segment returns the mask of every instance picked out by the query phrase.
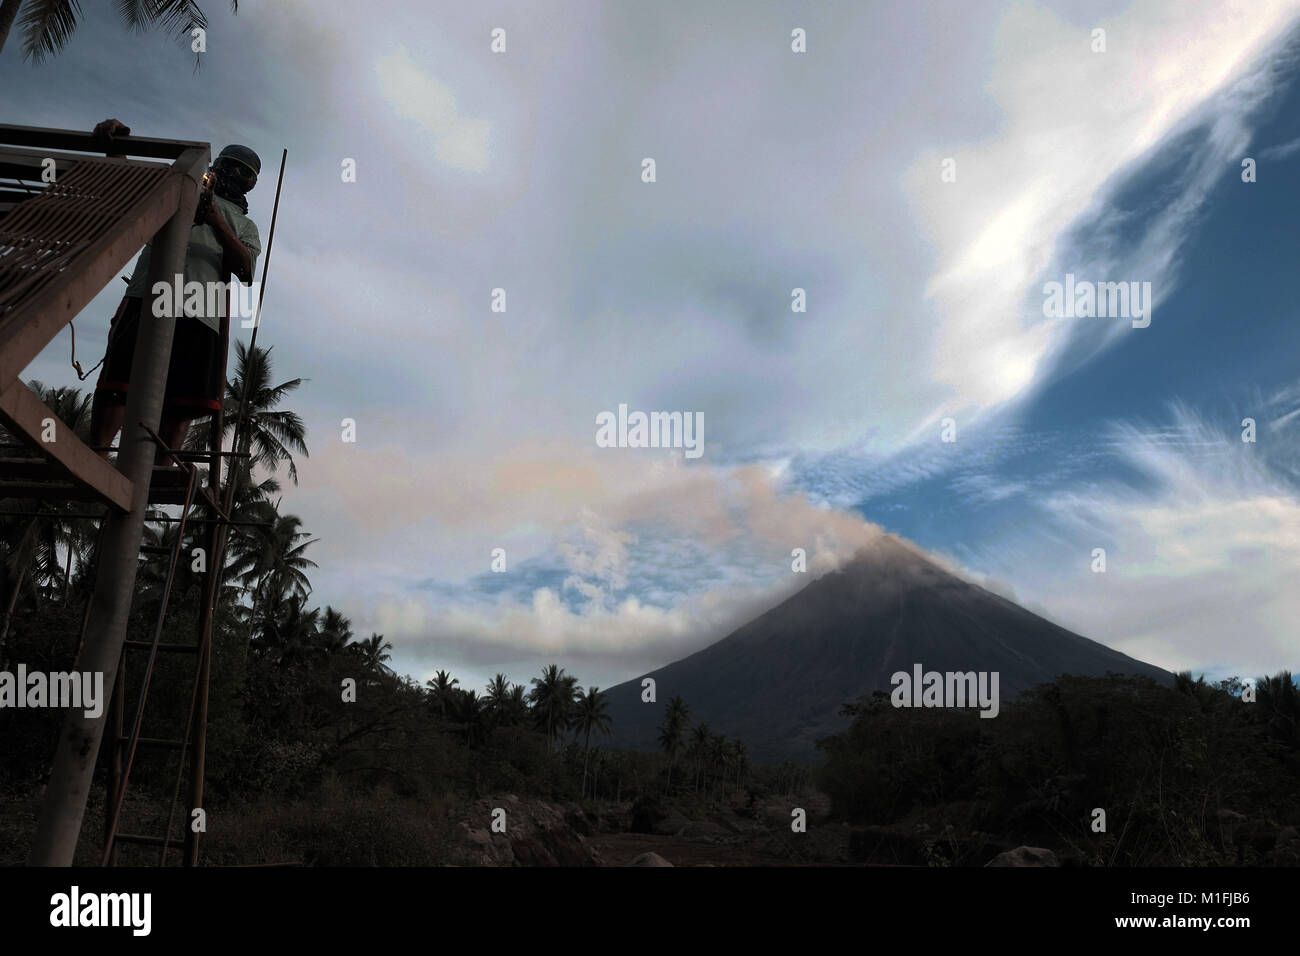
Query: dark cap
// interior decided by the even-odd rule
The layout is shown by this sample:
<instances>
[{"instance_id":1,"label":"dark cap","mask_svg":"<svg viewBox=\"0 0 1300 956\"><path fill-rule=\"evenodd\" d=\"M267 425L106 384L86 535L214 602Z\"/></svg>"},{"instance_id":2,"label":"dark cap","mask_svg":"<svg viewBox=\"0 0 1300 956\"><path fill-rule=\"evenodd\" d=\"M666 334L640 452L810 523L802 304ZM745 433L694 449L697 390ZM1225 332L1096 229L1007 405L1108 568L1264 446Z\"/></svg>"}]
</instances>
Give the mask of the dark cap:
<instances>
[{"instance_id":1,"label":"dark cap","mask_svg":"<svg viewBox=\"0 0 1300 956\"><path fill-rule=\"evenodd\" d=\"M250 148L240 145L228 145L222 149L218 155L218 159L229 159L237 162L252 170L254 174L260 174L261 162L257 154Z\"/></svg>"}]
</instances>

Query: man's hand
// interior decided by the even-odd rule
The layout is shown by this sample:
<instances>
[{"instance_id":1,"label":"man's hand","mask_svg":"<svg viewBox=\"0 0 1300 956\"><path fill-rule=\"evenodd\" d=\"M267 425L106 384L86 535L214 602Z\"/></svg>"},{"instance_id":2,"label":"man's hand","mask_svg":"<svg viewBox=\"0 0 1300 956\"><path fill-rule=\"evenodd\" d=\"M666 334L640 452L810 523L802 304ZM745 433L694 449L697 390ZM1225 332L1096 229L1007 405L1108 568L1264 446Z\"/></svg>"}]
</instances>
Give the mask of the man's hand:
<instances>
[{"instance_id":1,"label":"man's hand","mask_svg":"<svg viewBox=\"0 0 1300 956\"><path fill-rule=\"evenodd\" d=\"M206 205L201 222L212 227L216 230L229 229L225 219L218 207L215 201L209 201Z\"/></svg>"},{"instance_id":2,"label":"man's hand","mask_svg":"<svg viewBox=\"0 0 1300 956\"><path fill-rule=\"evenodd\" d=\"M130 128L116 119L107 119L95 126L92 132L92 137L97 140L101 140L107 143L115 136L130 136ZM108 152L105 154L111 158L123 158L125 154Z\"/></svg>"}]
</instances>

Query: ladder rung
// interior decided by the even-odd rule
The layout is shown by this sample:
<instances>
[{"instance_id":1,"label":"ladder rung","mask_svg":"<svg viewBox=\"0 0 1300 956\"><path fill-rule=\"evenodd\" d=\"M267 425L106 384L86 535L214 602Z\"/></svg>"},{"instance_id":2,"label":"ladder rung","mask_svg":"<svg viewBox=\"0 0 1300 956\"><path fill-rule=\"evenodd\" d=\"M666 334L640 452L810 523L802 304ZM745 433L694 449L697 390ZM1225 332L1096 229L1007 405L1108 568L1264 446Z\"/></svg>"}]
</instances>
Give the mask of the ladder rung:
<instances>
[{"instance_id":1,"label":"ladder rung","mask_svg":"<svg viewBox=\"0 0 1300 956\"><path fill-rule=\"evenodd\" d=\"M143 747L147 747L173 749L184 749L187 745L185 742L180 740L146 737L141 737L137 739L137 745ZM119 746L126 746L129 742L129 738L124 737L118 739Z\"/></svg>"},{"instance_id":2,"label":"ladder rung","mask_svg":"<svg viewBox=\"0 0 1300 956\"><path fill-rule=\"evenodd\" d=\"M166 840L161 837L122 833L118 833L115 838L115 842L120 843L131 843L150 846L163 846L164 844L172 846L179 846L181 841L175 840Z\"/></svg>"},{"instance_id":3,"label":"ladder rung","mask_svg":"<svg viewBox=\"0 0 1300 956\"><path fill-rule=\"evenodd\" d=\"M197 653L198 645L159 642L158 647L159 652L190 653ZM141 650L149 650L154 646L148 641L126 640L123 647Z\"/></svg>"}]
</instances>

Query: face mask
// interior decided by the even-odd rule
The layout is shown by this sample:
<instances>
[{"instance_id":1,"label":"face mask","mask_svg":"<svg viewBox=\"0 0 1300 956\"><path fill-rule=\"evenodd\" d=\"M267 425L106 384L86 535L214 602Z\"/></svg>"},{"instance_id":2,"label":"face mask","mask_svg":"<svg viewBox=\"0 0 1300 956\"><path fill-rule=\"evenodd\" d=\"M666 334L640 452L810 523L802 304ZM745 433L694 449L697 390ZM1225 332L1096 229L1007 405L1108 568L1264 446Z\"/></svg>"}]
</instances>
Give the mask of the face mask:
<instances>
[{"instance_id":1,"label":"face mask","mask_svg":"<svg viewBox=\"0 0 1300 956\"><path fill-rule=\"evenodd\" d=\"M216 180L213 189L215 194L231 202L240 208L243 213L247 215L248 205L245 196L246 190L245 181L237 177L228 169L221 166L214 166L212 171Z\"/></svg>"}]
</instances>

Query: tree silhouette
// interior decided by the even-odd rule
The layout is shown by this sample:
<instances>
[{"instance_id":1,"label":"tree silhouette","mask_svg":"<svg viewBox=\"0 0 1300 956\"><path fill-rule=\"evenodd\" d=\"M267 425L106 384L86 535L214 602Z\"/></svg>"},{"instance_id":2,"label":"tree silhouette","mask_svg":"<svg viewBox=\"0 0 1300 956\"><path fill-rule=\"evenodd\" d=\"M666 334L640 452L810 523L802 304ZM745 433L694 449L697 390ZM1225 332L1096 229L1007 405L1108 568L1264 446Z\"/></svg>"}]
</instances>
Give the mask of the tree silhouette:
<instances>
[{"instance_id":1,"label":"tree silhouette","mask_svg":"<svg viewBox=\"0 0 1300 956\"><path fill-rule=\"evenodd\" d=\"M370 637L353 645L363 667L371 672L384 676L392 675L392 670L384 663L392 658L388 651L392 650L392 645L384 640L383 636L372 632Z\"/></svg>"},{"instance_id":2,"label":"tree silhouette","mask_svg":"<svg viewBox=\"0 0 1300 956\"><path fill-rule=\"evenodd\" d=\"M532 679L533 688L529 695L538 724L545 730L548 740L554 748L556 735L567 727L571 719L576 693L577 678L569 675L555 664L551 664L543 672L541 677Z\"/></svg>"},{"instance_id":3,"label":"tree silhouette","mask_svg":"<svg viewBox=\"0 0 1300 956\"><path fill-rule=\"evenodd\" d=\"M607 711L608 705L607 695L600 691L598 687L589 687L585 693L579 688L576 703L574 725L584 736L584 765L582 785L580 792L584 797L590 753L590 736L593 729L602 734L609 735L612 719Z\"/></svg>"},{"instance_id":4,"label":"tree silhouette","mask_svg":"<svg viewBox=\"0 0 1300 956\"><path fill-rule=\"evenodd\" d=\"M250 479L253 467L260 467L273 476L281 464L287 464L290 479L297 486L298 476L294 454L308 456L305 424L297 413L277 409L287 394L300 386L304 380L297 378L271 386L273 367L270 355L272 348L255 347L250 353L242 341L236 344L236 376L228 383L223 405L223 441L233 435L247 378L249 392L248 409L241 432L239 452L252 456L235 467L245 468L244 480ZM194 451L207 451L212 421L209 417L196 423L187 434L185 448Z\"/></svg>"},{"instance_id":5,"label":"tree silhouette","mask_svg":"<svg viewBox=\"0 0 1300 956\"><path fill-rule=\"evenodd\" d=\"M685 730L689 722L689 709L680 695L670 698L665 711L665 724L659 728L659 744L670 757L668 777L668 785L671 789L672 774L678 751L682 743Z\"/></svg>"},{"instance_id":6,"label":"tree silhouette","mask_svg":"<svg viewBox=\"0 0 1300 956\"><path fill-rule=\"evenodd\" d=\"M459 681L443 670L439 670L433 679L425 683L431 692L430 697L434 707L442 717L446 718L450 707L454 702L453 697Z\"/></svg>"},{"instance_id":7,"label":"tree silhouette","mask_svg":"<svg viewBox=\"0 0 1300 956\"><path fill-rule=\"evenodd\" d=\"M701 721L693 729L688 750L688 755L694 757L695 767L695 789L699 790L702 763L706 756L712 738L709 726L706 722Z\"/></svg>"},{"instance_id":8,"label":"tree silhouette","mask_svg":"<svg viewBox=\"0 0 1300 956\"><path fill-rule=\"evenodd\" d=\"M33 63L42 63L47 56L61 53L75 31L81 12L77 0L28 0L21 21L24 37L24 58ZM206 16L195 0L116 0L115 5L123 25L136 32L157 27L172 34L188 48L193 28L207 28ZM3 49L15 18L23 4L23 0L3 0L0 4L0 51ZM231 0L231 10L237 13L237 0Z\"/></svg>"}]
</instances>

